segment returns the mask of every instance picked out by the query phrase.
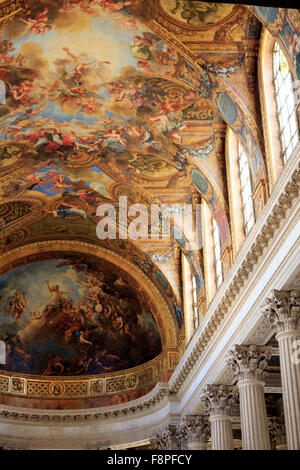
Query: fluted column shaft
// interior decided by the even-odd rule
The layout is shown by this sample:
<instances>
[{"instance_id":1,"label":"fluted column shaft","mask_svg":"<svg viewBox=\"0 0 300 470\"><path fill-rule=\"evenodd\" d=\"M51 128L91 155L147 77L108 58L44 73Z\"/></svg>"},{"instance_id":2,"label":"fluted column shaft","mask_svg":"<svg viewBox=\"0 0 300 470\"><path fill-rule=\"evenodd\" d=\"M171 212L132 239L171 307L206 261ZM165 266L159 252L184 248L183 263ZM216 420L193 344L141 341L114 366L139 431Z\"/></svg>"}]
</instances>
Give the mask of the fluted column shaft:
<instances>
[{"instance_id":1,"label":"fluted column shaft","mask_svg":"<svg viewBox=\"0 0 300 470\"><path fill-rule=\"evenodd\" d=\"M234 450L233 437L231 417L226 415L220 415L218 416L210 416L211 430L211 434L212 450Z\"/></svg>"},{"instance_id":2,"label":"fluted column shaft","mask_svg":"<svg viewBox=\"0 0 300 470\"><path fill-rule=\"evenodd\" d=\"M287 446L288 450L300 450L300 361L296 359L295 349L296 341L299 342L300 336L294 331L280 333L276 336L279 345L280 363L284 412Z\"/></svg>"},{"instance_id":3,"label":"fluted column shaft","mask_svg":"<svg viewBox=\"0 0 300 470\"><path fill-rule=\"evenodd\" d=\"M267 299L267 305L263 312L269 322L271 327L275 327L277 332L276 338L279 345L280 363L285 425L287 445L287 450L300 450L300 359L299 355L300 339L300 290L285 291L281 290L274 290L272 297Z\"/></svg>"},{"instance_id":4,"label":"fluted column shaft","mask_svg":"<svg viewBox=\"0 0 300 470\"><path fill-rule=\"evenodd\" d=\"M270 450L271 448L267 421L266 408L264 394L264 382L256 380L243 380L237 383L240 397L240 405L241 425L243 450Z\"/></svg>"},{"instance_id":5,"label":"fluted column shaft","mask_svg":"<svg viewBox=\"0 0 300 470\"><path fill-rule=\"evenodd\" d=\"M188 442L187 446L188 450L207 450L207 442L201 441L190 441L192 442Z\"/></svg>"},{"instance_id":6,"label":"fluted column shaft","mask_svg":"<svg viewBox=\"0 0 300 470\"><path fill-rule=\"evenodd\" d=\"M270 357L271 347L252 345L235 345L233 349L229 352L229 356L227 363L232 367L234 375L238 378L238 386L240 397L240 412L241 420L242 442L243 450L270 450L271 446L267 418L266 408L264 394L264 383L261 379L265 367Z\"/></svg>"}]
</instances>

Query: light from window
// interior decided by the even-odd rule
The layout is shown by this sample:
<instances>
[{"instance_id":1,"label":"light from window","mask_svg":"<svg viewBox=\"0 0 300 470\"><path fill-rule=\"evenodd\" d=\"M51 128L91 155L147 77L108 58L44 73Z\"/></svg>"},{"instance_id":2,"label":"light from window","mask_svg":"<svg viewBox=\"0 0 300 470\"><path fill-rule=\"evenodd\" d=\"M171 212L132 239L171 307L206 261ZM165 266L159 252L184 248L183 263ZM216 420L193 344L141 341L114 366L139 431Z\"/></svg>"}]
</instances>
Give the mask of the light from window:
<instances>
[{"instance_id":1,"label":"light from window","mask_svg":"<svg viewBox=\"0 0 300 470\"><path fill-rule=\"evenodd\" d=\"M193 321L194 329L196 329L199 325L199 318L198 301L197 287L196 280L194 275L192 275L192 289L193 309Z\"/></svg>"},{"instance_id":2,"label":"light from window","mask_svg":"<svg viewBox=\"0 0 300 470\"><path fill-rule=\"evenodd\" d=\"M240 143L238 145L238 156L240 173L241 187L242 203L242 207L244 219L245 232L248 233L254 224L255 221L254 210L252 195L252 188L251 177L248 159L244 150L244 149Z\"/></svg>"},{"instance_id":3,"label":"light from window","mask_svg":"<svg viewBox=\"0 0 300 470\"><path fill-rule=\"evenodd\" d=\"M273 68L275 92L281 139L284 162L288 160L292 154L299 140L299 135L296 112L296 105L294 96L292 75L289 70L288 62L278 43L276 42L274 47L273 56Z\"/></svg>"},{"instance_id":4,"label":"light from window","mask_svg":"<svg viewBox=\"0 0 300 470\"><path fill-rule=\"evenodd\" d=\"M218 225L215 220L214 218L213 221L213 243L215 258L215 266L216 282L217 288L220 286L223 280L222 264L221 259L221 249L220 234Z\"/></svg>"}]
</instances>

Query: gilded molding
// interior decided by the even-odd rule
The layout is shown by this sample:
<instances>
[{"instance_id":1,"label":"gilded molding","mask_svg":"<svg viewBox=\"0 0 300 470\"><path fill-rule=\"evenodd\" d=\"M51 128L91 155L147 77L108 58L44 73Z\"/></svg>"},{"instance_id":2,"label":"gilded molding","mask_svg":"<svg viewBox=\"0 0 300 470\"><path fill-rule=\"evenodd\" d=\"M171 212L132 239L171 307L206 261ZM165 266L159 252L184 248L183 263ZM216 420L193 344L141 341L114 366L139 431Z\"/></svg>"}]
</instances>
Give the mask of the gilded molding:
<instances>
[{"instance_id":1,"label":"gilded molding","mask_svg":"<svg viewBox=\"0 0 300 470\"><path fill-rule=\"evenodd\" d=\"M8 0L0 4L0 22L6 23L11 21L15 15L22 11L25 7L25 0Z\"/></svg>"},{"instance_id":2,"label":"gilded molding","mask_svg":"<svg viewBox=\"0 0 300 470\"><path fill-rule=\"evenodd\" d=\"M10 395L29 398L58 399L65 399L94 398L106 395L113 395L138 389L156 383L166 374L171 361L168 359L169 353L165 351L158 357L148 363L125 371L112 374L100 375L93 375L89 377L70 377L64 376L46 377L25 375L1 371L0 376L0 393L4 395Z\"/></svg>"}]
</instances>

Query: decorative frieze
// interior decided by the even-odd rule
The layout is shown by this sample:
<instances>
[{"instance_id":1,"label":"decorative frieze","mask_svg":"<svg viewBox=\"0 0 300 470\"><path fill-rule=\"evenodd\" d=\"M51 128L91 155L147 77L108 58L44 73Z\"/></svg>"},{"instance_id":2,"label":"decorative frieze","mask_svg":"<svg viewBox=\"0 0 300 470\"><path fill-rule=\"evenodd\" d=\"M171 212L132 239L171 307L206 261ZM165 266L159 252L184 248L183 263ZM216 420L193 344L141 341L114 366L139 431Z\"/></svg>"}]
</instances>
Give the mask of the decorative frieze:
<instances>
[{"instance_id":1,"label":"decorative frieze","mask_svg":"<svg viewBox=\"0 0 300 470\"><path fill-rule=\"evenodd\" d=\"M105 395L113 395L119 393L127 392L148 386L160 379L166 373L168 365L164 359L168 354L168 352L146 364L127 371L123 374L102 376L64 377L51 377L29 376L0 371L0 393L31 398L58 399L72 399L98 397Z\"/></svg>"}]
</instances>

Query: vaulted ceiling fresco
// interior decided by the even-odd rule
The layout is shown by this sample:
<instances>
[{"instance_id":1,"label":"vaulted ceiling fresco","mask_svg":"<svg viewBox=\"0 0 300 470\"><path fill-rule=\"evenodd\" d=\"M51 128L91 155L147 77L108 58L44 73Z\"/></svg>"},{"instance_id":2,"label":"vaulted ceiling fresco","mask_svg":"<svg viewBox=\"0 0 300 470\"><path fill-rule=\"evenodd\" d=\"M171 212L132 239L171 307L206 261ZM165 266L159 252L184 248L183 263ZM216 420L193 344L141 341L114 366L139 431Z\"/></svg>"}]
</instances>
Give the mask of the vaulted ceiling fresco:
<instances>
[{"instance_id":1,"label":"vaulted ceiling fresco","mask_svg":"<svg viewBox=\"0 0 300 470\"><path fill-rule=\"evenodd\" d=\"M2 24L0 46L0 78L7 94L0 105L0 247L3 257L0 268L1 280L0 329L2 337L7 339L15 359L6 366L7 371L27 374L68 376L112 373L139 366L153 360L165 351L164 327L173 340L174 356L168 356L166 370L171 370L180 356L184 327L180 262L181 251L186 254L196 278L198 290L204 292L202 253L185 250L190 235L173 228L171 239L99 240L95 231L99 218L96 213L99 204L108 202L118 209L119 196L127 196L129 203L169 204L174 214L186 204L195 204L205 200L220 228L223 249L231 246L224 150L227 124L237 134L249 157L254 180L261 178L265 171L260 115L258 109L256 70L257 50L261 26L250 8L240 5L174 0L29 0L15 16ZM127 271L105 261L96 263L91 254L72 256L61 251L59 256L18 263L21 247L35 246L38 253L46 243L56 242L58 251L66 240L81 241L92 250L105 249L137 268L154 286L173 319L169 333L167 319L154 318L139 285L133 289ZM182 238L173 237L180 232Z\"/></svg>"}]
</instances>

